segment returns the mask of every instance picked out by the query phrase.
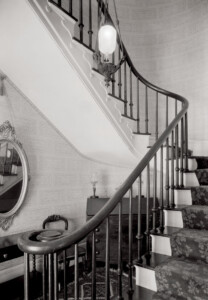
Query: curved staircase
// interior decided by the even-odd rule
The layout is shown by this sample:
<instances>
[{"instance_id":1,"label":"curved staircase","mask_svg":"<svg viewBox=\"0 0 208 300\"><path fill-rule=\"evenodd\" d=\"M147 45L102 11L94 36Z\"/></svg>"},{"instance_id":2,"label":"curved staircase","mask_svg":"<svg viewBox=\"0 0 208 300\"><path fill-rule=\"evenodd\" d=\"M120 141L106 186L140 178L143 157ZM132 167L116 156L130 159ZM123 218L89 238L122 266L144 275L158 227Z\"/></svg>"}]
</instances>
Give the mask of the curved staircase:
<instances>
[{"instance_id":1,"label":"curved staircase","mask_svg":"<svg viewBox=\"0 0 208 300\"><path fill-rule=\"evenodd\" d=\"M25 254L25 300L30 299L30 255L37 256L42 264L42 272L43 282L42 291L43 299L59 299L58 282L58 254L63 251L64 290L61 297L68 299L67 292L65 256L67 248L74 248L75 255L74 262L74 276L70 287L73 291L74 299L80 299L80 280L83 276L79 273L78 245L90 237L92 242L92 252L90 280L91 284L90 295L91 299L97 299L96 291L98 270L96 259L97 251L96 246L99 241L97 234L100 224L105 224L105 233L102 237L105 241L104 282L104 299L111 299L111 273L110 254L111 250L110 239L110 215L117 206L118 212L118 261L114 275L117 279L116 299L207 299L208 284L207 249L208 210L206 204L207 165L204 158L192 157L188 147L188 102L185 98L151 84L137 72L125 48L118 44L118 54L111 59L114 63L124 54L126 58L124 64L118 71L111 85L112 90L107 92L102 85L103 100L116 99L123 110L121 117L130 122L133 126L127 126L123 132L126 142L133 149L142 142L135 139L132 144L132 136L149 136L151 131L153 138L151 147L147 150L146 145L142 145L145 149L141 160L125 181L102 209L82 227L71 233L61 232L59 237L50 235L50 239L44 239L44 230L25 234L19 241L19 247ZM80 44L83 52L83 57L88 68L92 69L92 54L93 50L92 31L92 3L97 4L98 20L106 6L103 1L79 1L78 17L73 15L72 6L72 1L63 1L69 4L68 11L63 7L61 1L50 1L50 7L44 8L45 13L52 23L53 16L51 9L60 17L56 31L61 35L59 30L62 25L66 25L64 14L73 19L74 25L77 20L78 38L72 40L74 44ZM129 203L128 212L128 234L125 230L125 237L128 242L128 262L122 259L123 246L122 241L122 198L128 194ZM133 223L132 200L135 196L138 200L137 249L137 259L133 261L132 245L133 237L132 229ZM89 4L89 45L86 45L86 39L83 28L83 5ZM86 79L87 84L94 80L92 84L94 94L104 76L91 71L91 77ZM142 233L141 226L141 199L144 194L146 205L146 229ZM160 127L159 115L165 111L165 128ZM76 61L76 49L70 44L71 49L74 54L73 60ZM41 5L41 0L29 1L34 4ZM164 105L161 113L159 110L160 100ZM150 198L153 198L153 206L150 210ZM144 241L146 254L142 257L143 251ZM80 68L79 64L75 61L76 69ZM136 280L134 276L134 266L136 270ZM125 291L121 288L125 281ZM61 37L63 41L69 35ZM83 76L87 77L85 73L81 72ZM198 161L198 169L195 168ZM129 131L131 136L127 137Z\"/></svg>"}]
</instances>

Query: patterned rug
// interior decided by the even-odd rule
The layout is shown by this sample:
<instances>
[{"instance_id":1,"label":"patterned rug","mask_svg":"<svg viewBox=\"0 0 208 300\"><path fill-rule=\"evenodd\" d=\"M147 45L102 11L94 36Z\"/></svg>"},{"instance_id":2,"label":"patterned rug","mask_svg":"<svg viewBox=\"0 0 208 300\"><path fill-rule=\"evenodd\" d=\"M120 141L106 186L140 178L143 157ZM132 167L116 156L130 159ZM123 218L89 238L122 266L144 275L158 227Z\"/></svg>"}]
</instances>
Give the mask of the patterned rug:
<instances>
[{"instance_id":1,"label":"patterned rug","mask_svg":"<svg viewBox=\"0 0 208 300\"><path fill-rule=\"evenodd\" d=\"M90 273L88 274L83 276L83 278L80 278L79 283L79 294L80 300L90 300L92 299L91 295L92 281L92 274ZM105 300L105 269L103 268L98 268L96 271L96 299L101 300ZM117 272L113 270L110 270L110 275L109 273L110 281L110 299L118 294L118 279ZM74 283L70 283L67 287L67 299L69 300L73 300L74 298ZM126 291L128 286L128 277L123 275L122 280L122 285L123 291ZM63 299L63 293L60 293L60 300Z\"/></svg>"},{"instance_id":2,"label":"patterned rug","mask_svg":"<svg viewBox=\"0 0 208 300\"><path fill-rule=\"evenodd\" d=\"M208 299L208 158L197 158L198 168L195 172L200 184L199 188L194 186L191 190L193 205L187 207L182 209L182 214L184 227L170 237L172 251L172 255L168 260L156 267L156 279L158 291L153 297L154 300L160 300L164 299L173 300L203 300Z\"/></svg>"},{"instance_id":3,"label":"patterned rug","mask_svg":"<svg viewBox=\"0 0 208 300\"><path fill-rule=\"evenodd\" d=\"M92 274L88 273L79 279L79 300L91 300L92 298L91 294L92 284ZM103 268L97 268L96 273L96 299L99 300L105 300L105 269ZM117 271L113 269L110 269L109 275L110 279L110 299L111 299L118 295L118 278ZM72 282L67 285L67 300L74 300L74 282ZM124 294L128 289L128 276L125 274L123 274L122 279L122 288ZM58 294L58 298L59 300L63 300L64 298L63 290L61 290ZM36 298L36 300L43 300L43 297L38 297L40 298Z\"/></svg>"}]
</instances>

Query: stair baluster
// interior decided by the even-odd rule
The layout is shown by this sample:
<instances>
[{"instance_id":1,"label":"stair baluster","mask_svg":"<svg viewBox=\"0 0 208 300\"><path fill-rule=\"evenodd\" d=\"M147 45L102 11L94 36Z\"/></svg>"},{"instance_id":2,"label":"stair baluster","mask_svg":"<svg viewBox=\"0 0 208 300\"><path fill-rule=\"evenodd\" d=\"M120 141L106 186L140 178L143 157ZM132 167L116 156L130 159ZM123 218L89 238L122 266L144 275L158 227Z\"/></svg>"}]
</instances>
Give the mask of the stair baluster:
<instances>
[{"instance_id":1,"label":"stair baluster","mask_svg":"<svg viewBox=\"0 0 208 300\"><path fill-rule=\"evenodd\" d=\"M156 142L158 139L158 134L159 136L158 127L158 92L156 92L156 106L155 113L156 113L155 120L155 125L156 133L155 131L156 138Z\"/></svg>"},{"instance_id":2,"label":"stair baluster","mask_svg":"<svg viewBox=\"0 0 208 300\"><path fill-rule=\"evenodd\" d=\"M183 165L184 167L184 163L183 161L184 157L183 153L184 155L184 120L182 116L181 123L181 143L180 158L180 175L181 173L180 180L180 187L183 188L184 186L184 180L183 175L184 169Z\"/></svg>"},{"instance_id":3,"label":"stair baluster","mask_svg":"<svg viewBox=\"0 0 208 300\"><path fill-rule=\"evenodd\" d=\"M133 102L132 87L132 71L130 67L129 71L130 69L130 80L129 85L130 83L130 101L129 105L130 109L130 117L133 118Z\"/></svg>"},{"instance_id":4,"label":"stair baluster","mask_svg":"<svg viewBox=\"0 0 208 300\"><path fill-rule=\"evenodd\" d=\"M53 259L52 253L49 253L48 256L48 288L49 300L53 300L53 261L52 263Z\"/></svg>"},{"instance_id":5,"label":"stair baluster","mask_svg":"<svg viewBox=\"0 0 208 300\"><path fill-rule=\"evenodd\" d=\"M67 277L66 262L67 264L66 256L67 258L66 250L64 250L63 253L63 269L64 273L63 271L64 275L63 273L64 277L64 300L67 300Z\"/></svg>"},{"instance_id":6,"label":"stair baluster","mask_svg":"<svg viewBox=\"0 0 208 300\"><path fill-rule=\"evenodd\" d=\"M129 280L128 292L130 295L133 294L133 283L132 279L133 273L132 274L133 269L132 258L132 226L133 222L132 215L132 202L133 194L132 185L129 190L129 231L128 236L129 234L129 254L128 267L129 271L128 282Z\"/></svg>"},{"instance_id":7,"label":"stair baluster","mask_svg":"<svg viewBox=\"0 0 208 300\"><path fill-rule=\"evenodd\" d=\"M96 235L95 231L93 231L92 236L92 300L96 300L96 247L95 238L96 240L95 233Z\"/></svg>"},{"instance_id":8,"label":"stair baluster","mask_svg":"<svg viewBox=\"0 0 208 300\"><path fill-rule=\"evenodd\" d=\"M122 90L121 73L121 66L118 71L118 96L121 100L122 96L121 92ZM120 61L121 57L121 53L120 46L118 46L118 61Z\"/></svg>"},{"instance_id":9,"label":"stair baluster","mask_svg":"<svg viewBox=\"0 0 208 300\"><path fill-rule=\"evenodd\" d=\"M47 281L46 276L47 278L46 269L47 259L47 255L43 255L42 258L43 256L42 269L43 269L42 274L42 284L43 296L43 300L46 300L47 291L46 284Z\"/></svg>"},{"instance_id":10,"label":"stair baluster","mask_svg":"<svg viewBox=\"0 0 208 300\"><path fill-rule=\"evenodd\" d=\"M71 0L69 2L69 14L72 15L73 13L73 1Z\"/></svg>"},{"instance_id":11,"label":"stair baluster","mask_svg":"<svg viewBox=\"0 0 208 300\"><path fill-rule=\"evenodd\" d=\"M165 185L166 193L166 208L168 209L170 208L169 199L169 187L170 189L169 182L169 138L167 138L166 141L166 187Z\"/></svg>"},{"instance_id":12,"label":"stair baluster","mask_svg":"<svg viewBox=\"0 0 208 300\"><path fill-rule=\"evenodd\" d=\"M178 190L179 186L179 170L180 172L179 165L179 146L178 148L179 144L179 130L178 125L177 123L175 130L175 157L176 165L175 169L176 173L176 186L175 186Z\"/></svg>"},{"instance_id":13,"label":"stair baluster","mask_svg":"<svg viewBox=\"0 0 208 300\"><path fill-rule=\"evenodd\" d=\"M146 84L145 89L145 133L147 134L149 133L148 126L149 119L148 118L148 88Z\"/></svg>"},{"instance_id":14,"label":"stair baluster","mask_svg":"<svg viewBox=\"0 0 208 300\"><path fill-rule=\"evenodd\" d=\"M188 117L186 112L185 117L185 169L184 167L186 173L188 170Z\"/></svg>"},{"instance_id":15,"label":"stair baluster","mask_svg":"<svg viewBox=\"0 0 208 300\"><path fill-rule=\"evenodd\" d=\"M53 256L53 265L54 271L53 269L54 273L54 300L58 300L58 266L57 253L54 253Z\"/></svg>"},{"instance_id":16,"label":"stair baluster","mask_svg":"<svg viewBox=\"0 0 208 300\"><path fill-rule=\"evenodd\" d=\"M75 262L74 262L75 264L75 268L74 266L75 271L74 280L74 292L75 292L74 296L75 300L78 300L79 298L79 283L78 279L79 277L78 262L78 246L77 242L74 246L75 260L74 258Z\"/></svg>"},{"instance_id":17,"label":"stair baluster","mask_svg":"<svg viewBox=\"0 0 208 300\"><path fill-rule=\"evenodd\" d=\"M112 95L115 96L115 72L112 76L112 80L113 78L112 83ZM112 56L112 64L115 64L115 53L113 53Z\"/></svg>"},{"instance_id":18,"label":"stair baluster","mask_svg":"<svg viewBox=\"0 0 208 300\"><path fill-rule=\"evenodd\" d=\"M80 42L83 43L83 26L84 28L83 19L83 0L79 0L79 20L80 36Z\"/></svg>"},{"instance_id":19,"label":"stair baluster","mask_svg":"<svg viewBox=\"0 0 208 300\"><path fill-rule=\"evenodd\" d=\"M140 133L140 102L139 87L139 80L137 77L136 81L137 79L137 133Z\"/></svg>"},{"instance_id":20,"label":"stair baluster","mask_svg":"<svg viewBox=\"0 0 208 300\"><path fill-rule=\"evenodd\" d=\"M160 152L160 208L159 206L160 214L160 224L159 229L161 233L164 231L164 197L163 186L164 188L163 182L164 184L163 177L163 145L161 145Z\"/></svg>"},{"instance_id":21,"label":"stair baluster","mask_svg":"<svg viewBox=\"0 0 208 300\"><path fill-rule=\"evenodd\" d=\"M110 262L109 264L110 253L110 249L109 232L109 217L107 217L106 220L106 251L105 268L105 298L106 300L110 298L110 285L109 270Z\"/></svg>"},{"instance_id":22,"label":"stair baluster","mask_svg":"<svg viewBox=\"0 0 208 300\"><path fill-rule=\"evenodd\" d=\"M175 207L174 192L174 131L172 131L171 136L171 208L174 208Z\"/></svg>"},{"instance_id":23,"label":"stair baluster","mask_svg":"<svg viewBox=\"0 0 208 300\"><path fill-rule=\"evenodd\" d=\"M92 48L92 37L93 33L92 26L92 0L89 0L89 28L88 32L89 36L89 47Z\"/></svg>"},{"instance_id":24,"label":"stair baluster","mask_svg":"<svg viewBox=\"0 0 208 300\"><path fill-rule=\"evenodd\" d=\"M151 233L155 234L156 232L157 234L156 221L157 211L158 211L156 206L157 192L157 154L155 154L154 159L153 176L153 205L152 212L153 218L152 227L153 227L151 231Z\"/></svg>"},{"instance_id":25,"label":"stair baluster","mask_svg":"<svg viewBox=\"0 0 208 300\"><path fill-rule=\"evenodd\" d=\"M29 255L28 253L24 253L24 298L25 300L29 300L29 283L30 285L29 280L30 269L29 262Z\"/></svg>"},{"instance_id":26,"label":"stair baluster","mask_svg":"<svg viewBox=\"0 0 208 300\"><path fill-rule=\"evenodd\" d=\"M142 242L143 238L141 226L141 218L142 214L141 211L142 191L142 174L141 174L138 179L138 216L137 231L137 235L136 237L138 241L138 263L142 263Z\"/></svg>"},{"instance_id":27,"label":"stair baluster","mask_svg":"<svg viewBox=\"0 0 208 300\"><path fill-rule=\"evenodd\" d=\"M119 211L118 235L118 271L117 269L118 275L118 299L123 299L122 294L122 201L120 201L118 205Z\"/></svg>"},{"instance_id":28,"label":"stair baluster","mask_svg":"<svg viewBox=\"0 0 208 300\"><path fill-rule=\"evenodd\" d=\"M127 97L127 66L126 66L127 64L125 59L124 66L124 101L125 99L124 108L124 115L127 116L127 102L128 104Z\"/></svg>"},{"instance_id":29,"label":"stair baluster","mask_svg":"<svg viewBox=\"0 0 208 300\"><path fill-rule=\"evenodd\" d=\"M146 205L146 229L145 233L146 237L146 256L145 254L147 261L150 257L150 228L149 230L150 216L149 210L150 204L149 206L150 198L150 166L148 162L146 169L147 176L146 181L146 198L147 196Z\"/></svg>"}]
</instances>

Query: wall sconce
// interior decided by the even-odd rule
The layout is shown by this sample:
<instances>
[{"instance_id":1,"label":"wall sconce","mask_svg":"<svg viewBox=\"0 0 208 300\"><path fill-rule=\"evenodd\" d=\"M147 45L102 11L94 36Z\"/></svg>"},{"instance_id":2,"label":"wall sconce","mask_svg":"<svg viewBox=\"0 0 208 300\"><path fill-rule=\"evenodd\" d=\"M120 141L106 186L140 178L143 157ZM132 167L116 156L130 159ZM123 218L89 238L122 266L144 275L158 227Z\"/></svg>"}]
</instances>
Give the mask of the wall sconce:
<instances>
[{"instance_id":1,"label":"wall sconce","mask_svg":"<svg viewBox=\"0 0 208 300\"><path fill-rule=\"evenodd\" d=\"M122 57L118 64L114 66L114 64L109 62L109 56L115 51L117 42L117 34L119 41L118 43L121 48L123 54L123 45L120 32L119 23L115 2L115 0L113 0L116 19L117 31L112 21L108 12L108 0L106 0L104 7L104 21L100 23L100 27L98 31L98 40L96 43L96 48L93 57L94 60L97 65L98 70L105 78L105 84L108 88L110 81L114 81L111 76L117 71L125 60L125 57ZM103 6L99 3L101 7L101 11Z\"/></svg>"},{"instance_id":2,"label":"wall sconce","mask_svg":"<svg viewBox=\"0 0 208 300\"><path fill-rule=\"evenodd\" d=\"M96 184L98 183L97 174L95 173L93 173L91 179L91 181L93 189L93 195L89 198L98 198L100 197L96 196Z\"/></svg>"}]
</instances>

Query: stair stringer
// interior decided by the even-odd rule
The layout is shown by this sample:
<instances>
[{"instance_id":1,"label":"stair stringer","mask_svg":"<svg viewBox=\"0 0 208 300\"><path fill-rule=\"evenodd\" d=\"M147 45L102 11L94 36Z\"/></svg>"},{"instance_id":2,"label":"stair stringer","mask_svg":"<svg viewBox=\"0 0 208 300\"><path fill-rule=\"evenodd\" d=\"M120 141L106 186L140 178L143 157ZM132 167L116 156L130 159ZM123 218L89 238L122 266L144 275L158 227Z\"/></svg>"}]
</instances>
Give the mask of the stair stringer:
<instances>
[{"instance_id":1,"label":"stair stringer","mask_svg":"<svg viewBox=\"0 0 208 300\"><path fill-rule=\"evenodd\" d=\"M84 84L89 90L93 98L96 103L104 113L105 115L115 128L117 132L129 149L136 157L140 156L142 157L147 151L147 147L149 143L149 136L143 137L141 143L142 147L135 146L133 130L134 132L136 128L132 128L132 122L123 116L118 102L119 101L108 95L108 90L105 86L104 81L104 77L100 74L92 70L93 62L93 52L73 39L74 32L75 20L71 18L53 5L41 0L27 0L35 12L44 24L57 44L70 65L73 67ZM145 139L146 147L144 147L144 141Z\"/></svg>"}]
</instances>

